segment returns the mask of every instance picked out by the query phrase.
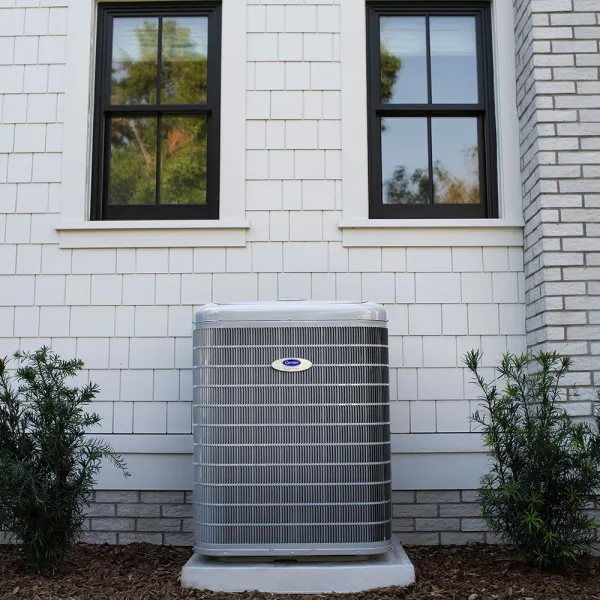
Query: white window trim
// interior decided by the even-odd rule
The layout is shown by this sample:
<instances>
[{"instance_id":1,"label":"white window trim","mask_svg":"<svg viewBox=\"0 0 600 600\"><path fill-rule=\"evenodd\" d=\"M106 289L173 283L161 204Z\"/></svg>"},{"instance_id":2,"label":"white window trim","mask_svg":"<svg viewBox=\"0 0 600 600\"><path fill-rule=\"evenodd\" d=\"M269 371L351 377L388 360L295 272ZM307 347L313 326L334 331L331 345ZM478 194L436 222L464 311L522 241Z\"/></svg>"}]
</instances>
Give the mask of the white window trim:
<instances>
[{"instance_id":1,"label":"white window trim","mask_svg":"<svg viewBox=\"0 0 600 600\"><path fill-rule=\"evenodd\" d=\"M236 0L224 0L222 8L221 101L221 120L220 219L210 221L89 221L91 192L91 165L97 0L75 0L69 4L67 48L67 81L65 103L64 142L60 217L55 227L59 234L60 246L66 248L164 247L205 246L245 246L246 232L250 225L245 219L245 145L246 13Z\"/></svg>"},{"instance_id":2,"label":"white window trim","mask_svg":"<svg viewBox=\"0 0 600 600\"><path fill-rule=\"evenodd\" d=\"M492 7L493 47L495 71L495 96L498 149L498 183L499 219L444 220L408 219L370 220L368 162L369 157L367 95L366 0L344 0L340 3L341 9L342 128L342 156L343 218L339 223L345 246L397 246L420 245L434 246L523 245L523 222L520 162L519 127L516 103L516 81L513 3L503 0L493 0Z\"/></svg>"}]
</instances>

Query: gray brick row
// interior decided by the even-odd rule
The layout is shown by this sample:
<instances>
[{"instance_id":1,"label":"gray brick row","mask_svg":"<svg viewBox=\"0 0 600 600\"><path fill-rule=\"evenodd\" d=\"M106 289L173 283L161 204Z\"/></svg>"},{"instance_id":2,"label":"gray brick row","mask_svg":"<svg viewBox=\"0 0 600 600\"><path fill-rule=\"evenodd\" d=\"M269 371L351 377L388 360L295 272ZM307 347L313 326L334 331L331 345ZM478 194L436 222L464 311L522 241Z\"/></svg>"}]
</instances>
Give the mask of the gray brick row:
<instances>
[{"instance_id":1,"label":"gray brick row","mask_svg":"<svg viewBox=\"0 0 600 600\"><path fill-rule=\"evenodd\" d=\"M130 502L134 496L130 495L122 496L127 502L120 503L92 502L87 514L87 528L81 541L96 544L118 544L145 543L181 546L191 546L193 542L192 492L141 492L148 498L168 500L163 504L142 503L140 494L137 503ZM503 541L488 532L485 522L481 517L478 493L474 490L420 490L416 491L394 491L392 529L404 544L433 545L443 544L462 545L476 543L499 543ZM581 399L568 405L573 416L585 416L589 412L590 402L585 402ZM589 503L589 511L600 523L600 504ZM118 497L110 492L98 492L95 496L101 500ZM167 501L185 496L187 503L178 504ZM148 516L148 508L162 516ZM0 531L0 543L7 543ZM173 515L178 516L166 517L165 509Z\"/></svg>"}]
</instances>

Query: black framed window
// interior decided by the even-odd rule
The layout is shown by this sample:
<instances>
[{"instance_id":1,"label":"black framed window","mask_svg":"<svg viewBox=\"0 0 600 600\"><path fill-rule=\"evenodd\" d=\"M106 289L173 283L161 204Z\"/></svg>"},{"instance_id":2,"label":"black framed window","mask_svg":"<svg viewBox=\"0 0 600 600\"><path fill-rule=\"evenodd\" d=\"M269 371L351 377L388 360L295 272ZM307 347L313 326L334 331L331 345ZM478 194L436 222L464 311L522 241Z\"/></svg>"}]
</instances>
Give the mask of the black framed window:
<instances>
[{"instance_id":1,"label":"black framed window","mask_svg":"<svg viewBox=\"0 0 600 600\"><path fill-rule=\"evenodd\" d=\"M367 7L368 39L370 181L370 218L474 218L497 217L497 178L490 4L482 2L445 2L370 2Z\"/></svg>"},{"instance_id":2,"label":"black framed window","mask_svg":"<svg viewBox=\"0 0 600 600\"><path fill-rule=\"evenodd\" d=\"M220 4L216 2L152 2L143 3L99 3L92 187L92 218L98 220L133 219L218 219L219 149L220 40L221 35Z\"/></svg>"}]
</instances>

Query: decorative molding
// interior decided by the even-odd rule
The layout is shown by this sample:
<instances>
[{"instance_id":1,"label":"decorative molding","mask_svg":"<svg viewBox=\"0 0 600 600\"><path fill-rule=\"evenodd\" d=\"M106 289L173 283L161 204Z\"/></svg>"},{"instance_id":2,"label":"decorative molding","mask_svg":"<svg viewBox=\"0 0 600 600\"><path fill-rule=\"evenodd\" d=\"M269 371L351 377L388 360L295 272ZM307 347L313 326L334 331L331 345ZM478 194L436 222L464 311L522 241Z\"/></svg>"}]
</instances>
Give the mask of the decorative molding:
<instances>
[{"instance_id":1,"label":"decorative molding","mask_svg":"<svg viewBox=\"0 0 600 600\"><path fill-rule=\"evenodd\" d=\"M342 230L343 245L347 247L481 247L523 247L523 224L511 221L478 219L468 220L386 220L348 219L340 222L337 227Z\"/></svg>"},{"instance_id":2,"label":"decorative molding","mask_svg":"<svg viewBox=\"0 0 600 600\"><path fill-rule=\"evenodd\" d=\"M61 221L54 227L59 233L59 247L68 249L79 248L168 248L197 247L242 247L246 245L246 231L251 225L246 221L175 221L137 222L133 221L121 222L85 222Z\"/></svg>"}]
</instances>

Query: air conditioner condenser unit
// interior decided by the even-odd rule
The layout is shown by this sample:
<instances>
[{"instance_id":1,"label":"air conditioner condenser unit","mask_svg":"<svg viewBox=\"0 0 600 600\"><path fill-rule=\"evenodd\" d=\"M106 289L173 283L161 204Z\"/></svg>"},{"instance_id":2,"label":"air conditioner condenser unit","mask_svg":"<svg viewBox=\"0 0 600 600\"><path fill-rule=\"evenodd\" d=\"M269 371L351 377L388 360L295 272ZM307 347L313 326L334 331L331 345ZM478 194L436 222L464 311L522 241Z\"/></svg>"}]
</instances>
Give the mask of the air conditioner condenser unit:
<instances>
[{"instance_id":1,"label":"air conditioner condenser unit","mask_svg":"<svg viewBox=\"0 0 600 600\"><path fill-rule=\"evenodd\" d=\"M267 303L207 305L196 313L194 333L194 549L197 554L220 556L370 555L387 552L391 546L391 492L388 353L386 314L381 306L371 303L282 301Z\"/></svg>"}]
</instances>

